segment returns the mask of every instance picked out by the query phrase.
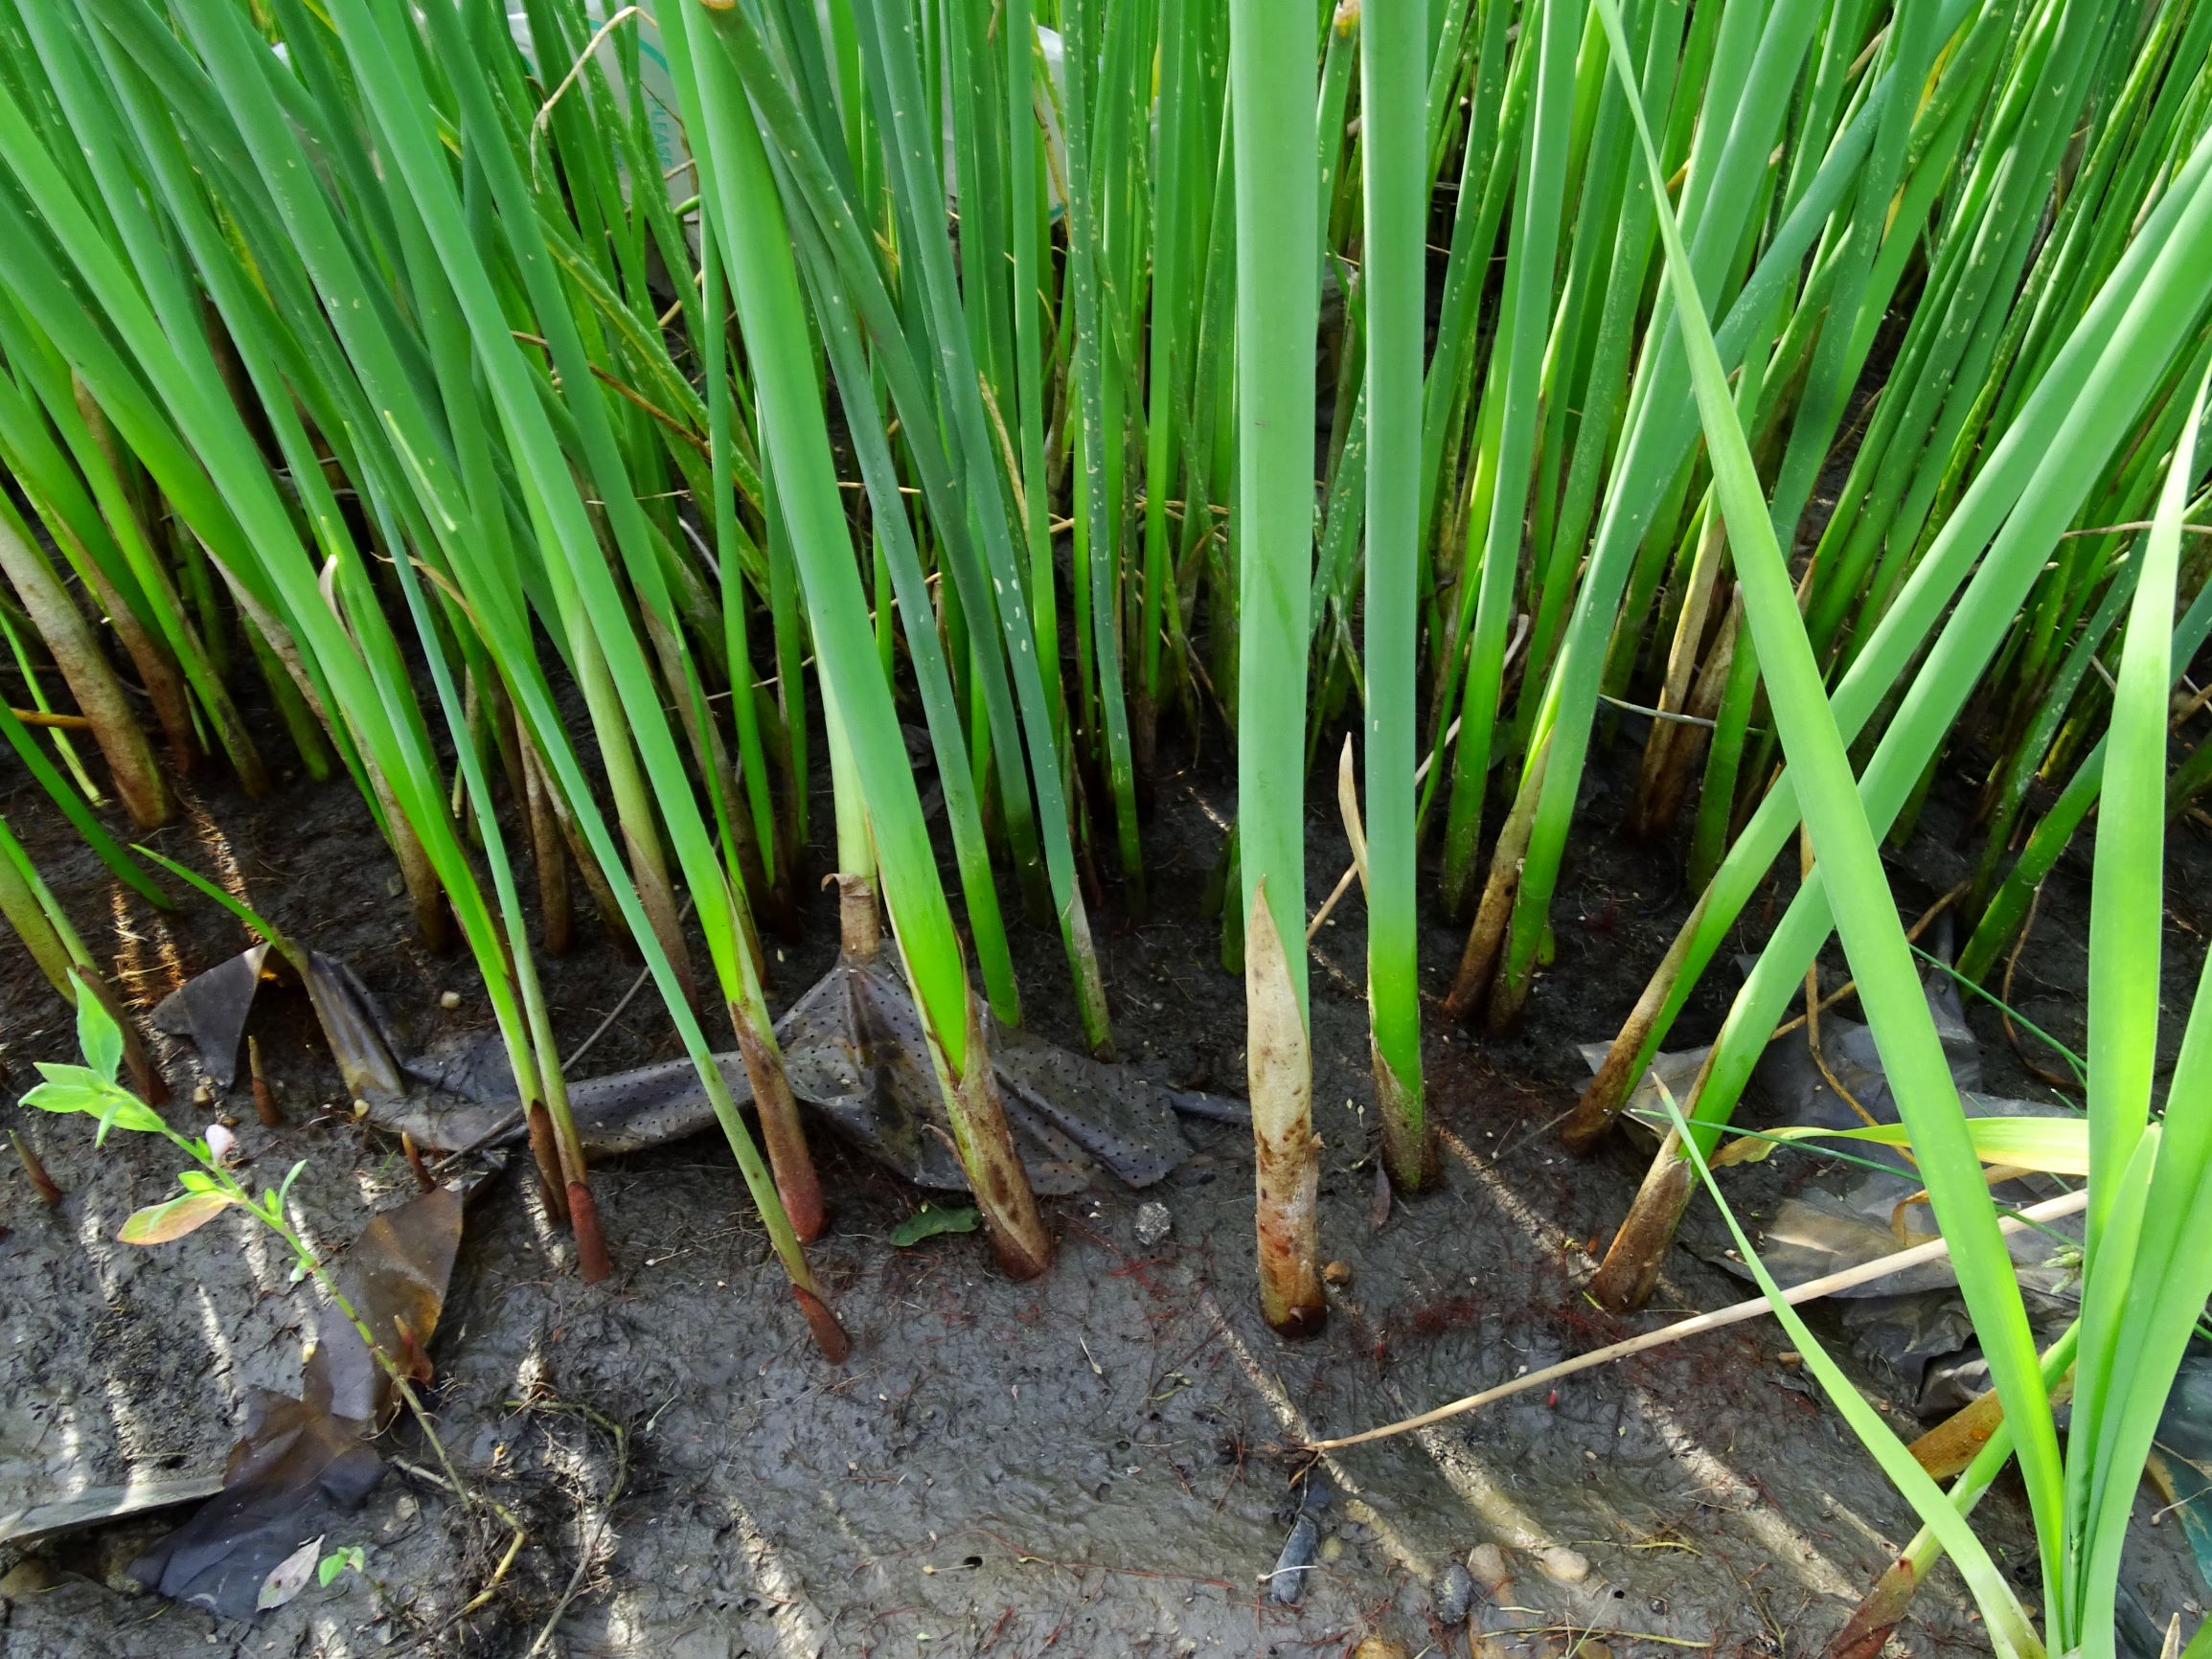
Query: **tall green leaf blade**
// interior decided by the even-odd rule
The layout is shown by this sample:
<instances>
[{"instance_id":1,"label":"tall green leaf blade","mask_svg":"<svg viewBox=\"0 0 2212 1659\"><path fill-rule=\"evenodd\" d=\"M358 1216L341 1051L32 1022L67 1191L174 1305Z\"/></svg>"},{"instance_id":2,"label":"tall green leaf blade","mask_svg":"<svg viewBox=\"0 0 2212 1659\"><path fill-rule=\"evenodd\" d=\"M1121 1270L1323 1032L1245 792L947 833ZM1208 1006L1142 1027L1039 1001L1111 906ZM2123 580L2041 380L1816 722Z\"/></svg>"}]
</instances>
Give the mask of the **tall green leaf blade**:
<instances>
[{"instance_id":1,"label":"tall green leaf blade","mask_svg":"<svg viewBox=\"0 0 2212 1659\"><path fill-rule=\"evenodd\" d=\"M1880 854L1797 608L1790 579L1712 336L1686 247L1672 212L1660 211L1659 224L1679 329L1752 629L1819 865L1835 897L1837 926L1902 1115L1921 1153L1923 1174L2009 1419L2016 1422L2047 1583L2055 1583L2063 1555L2062 1477L2057 1442L2033 1338L2006 1248L1880 860ZM1618 75L1628 95L1656 202L1665 200L1665 181L1633 82L1615 0L1597 0ZM2018 1614L2009 1591L1984 1613L1994 1622ZM1999 1629L2008 1646L2018 1637Z\"/></svg>"},{"instance_id":2,"label":"tall green leaf blade","mask_svg":"<svg viewBox=\"0 0 2212 1659\"><path fill-rule=\"evenodd\" d=\"M2080 1360L2068 1463L2072 1627L2063 1632L2092 1653L2109 1653L2120 1550L2164 1398L2212 1286L2201 1237L2187 1225L2212 1197L2212 1104L2202 1099L2197 1065L2207 999L2201 989L2168 1102L2167 1132L2154 1136L2147 1126L2156 1053L2162 959L2165 813L2172 627L2183 520L2212 368L2199 381L2166 474L2133 598L2113 701L2092 879L2088 1020L2090 1189Z\"/></svg>"},{"instance_id":3,"label":"tall green leaf blade","mask_svg":"<svg viewBox=\"0 0 2212 1659\"><path fill-rule=\"evenodd\" d=\"M1365 412L1372 453L1366 467L1366 592L1362 642L1366 682L1367 883L1370 1003L1379 1096L1394 1085L1390 1098L1379 1099L1395 1177L1409 1187L1422 1182L1424 1128L1416 895L1415 754L1420 440L1425 261L1424 245L1424 9L1405 0L1379 0L1362 8L1360 61L1365 220L1362 271L1368 325Z\"/></svg>"}]
</instances>

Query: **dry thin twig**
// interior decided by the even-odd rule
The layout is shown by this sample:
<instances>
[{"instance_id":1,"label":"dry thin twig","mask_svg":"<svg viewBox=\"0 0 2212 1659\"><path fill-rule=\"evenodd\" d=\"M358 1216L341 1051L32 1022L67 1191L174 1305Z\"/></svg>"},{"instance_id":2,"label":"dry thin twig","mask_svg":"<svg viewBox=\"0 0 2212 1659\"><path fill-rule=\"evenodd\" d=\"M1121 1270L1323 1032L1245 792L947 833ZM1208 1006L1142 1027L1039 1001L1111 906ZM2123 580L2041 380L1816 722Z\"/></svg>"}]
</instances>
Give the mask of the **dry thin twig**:
<instances>
[{"instance_id":1,"label":"dry thin twig","mask_svg":"<svg viewBox=\"0 0 2212 1659\"><path fill-rule=\"evenodd\" d=\"M552 1402L550 1409L573 1412L597 1423L614 1438L616 1466L602 1502L602 1519L584 1543L569 1580L524 1658L536 1659L552 1640L562 1618L582 1589L606 1530L606 1516L624 1489L627 1477L627 1433L621 1425L589 1407L567 1402Z\"/></svg>"},{"instance_id":2,"label":"dry thin twig","mask_svg":"<svg viewBox=\"0 0 2212 1659\"><path fill-rule=\"evenodd\" d=\"M1587 1369L1754 1318L1771 1310L1763 1295L1599 1349L1410 1418L1357 1434L1309 1443L1313 1451L1331 1451L1423 1428ZM1793 1286L1782 1294L1786 1302L1796 1305L1891 1276L1907 1268L1949 1257L1949 1242L1940 1239ZM2000 1227L2010 1233L2076 1213L2087 1207L2087 1190L2065 1193L2000 1218Z\"/></svg>"}]
</instances>

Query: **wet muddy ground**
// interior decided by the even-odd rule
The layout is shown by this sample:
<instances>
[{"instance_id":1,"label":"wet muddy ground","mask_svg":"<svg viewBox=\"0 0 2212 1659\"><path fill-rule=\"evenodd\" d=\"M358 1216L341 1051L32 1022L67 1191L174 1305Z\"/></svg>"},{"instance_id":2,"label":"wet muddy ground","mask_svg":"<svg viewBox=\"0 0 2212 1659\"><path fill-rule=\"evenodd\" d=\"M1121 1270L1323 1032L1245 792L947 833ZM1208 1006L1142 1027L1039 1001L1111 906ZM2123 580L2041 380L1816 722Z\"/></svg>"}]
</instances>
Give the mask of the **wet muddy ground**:
<instances>
[{"instance_id":1,"label":"wet muddy ground","mask_svg":"<svg viewBox=\"0 0 2212 1659\"><path fill-rule=\"evenodd\" d=\"M437 1653L645 1656L1338 1654L1378 1634L1414 1653L1467 1654L1473 1631L1516 1653L1815 1653L1913 1529L1907 1511L1763 1321L1585 1375L1427 1432L1341 1453L1298 1604L1273 1602L1266 1581L1297 1511L1295 1443L1393 1420L1745 1291L1711 1264L1719 1221L1699 1207L1648 1312L1615 1321L1578 1289L1640 1178L1646 1153L1619 1140L1589 1163L1564 1156L1548 1131L1581 1086L1576 1042L1609 1036L1681 918L1677 852L1621 842L1619 784L1597 765L1556 913L1557 953L1517 1036L1480 1041L1430 1020L1430 1102L1446 1148L1441 1189L1377 1218L1369 1135L1363 918L1356 890L1315 940L1312 1008L1325 1254L1350 1269L1318 1339L1287 1347L1254 1311L1248 1138L1230 1126L1192 1125L1199 1154L1146 1194L1111 1189L1047 1203L1060 1257L1041 1282L1005 1283L976 1235L889 1244L920 1195L832 1146L821 1148L834 1231L810 1253L856 1346L842 1369L814 1357L724 1148L711 1136L606 1163L595 1179L619 1270L588 1287L513 1170L476 1198L438 1338L434 1413L455 1459L523 1534L467 1523L411 1424L385 1438L392 1472L324 1544L363 1546L363 1568L248 1625L127 1592L122 1569L173 1513L0 1551L0 1650L11 1657ZM0 1460L105 1479L218 1473L251 1387L293 1388L313 1308L278 1258L235 1216L150 1252L111 1242L124 1216L171 1190L168 1149L122 1134L96 1155L80 1119L29 1125L68 1201L48 1213L12 1167L0 1175ZM414 1042L490 1024L472 967L417 947L391 866L350 788L295 784L261 803L203 790L203 807L154 844L226 881L294 935L351 962ZM1234 802L1211 756L1161 780L1148 838L1153 915L1095 920L1122 1056L1168 1082L1243 1094L1242 995L1197 904ZM254 1017L291 1127L261 1130L243 1098L194 1104L193 1056L166 1049L179 1125L228 1111L265 1179L305 1158L294 1206L319 1243L335 1248L411 1186L395 1149L350 1121L304 998L271 997ZM4 808L139 1009L245 943L212 904L162 915L118 892L17 784ZM2086 865L2057 879L2014 990L2025 1012L2064 1038L2079 1038ZM12 940L0 944L0 1102L73 1043L61 1008ZM573 956L544 966L571 1047L614 1010L636 970L589 929ZM1946 1570L1930 1582L1899 1638L1917 1653L1987 1650L1961 1589ZM1028 1023L1061 1041L1076 1035L1057 939L1015 929ZM1502 1547L1512 1577L1461 1629L1440 1624L1430 1590L1441 1571L1485 1542ZM650 989L614 1019L578 1072L614 1071L679 1053ZM2158 1621L2202 1595L2166 1528L2138 1549L2128 1577ZM1942 791L1899 875L1907 906L1966 868ZM835 912L824 894L772 965L779 1010L829 964ZM2173 883L2172 1026L2188 1006L2212 886ZM1994 1093L2034 1093L1994 1019L1973 1009ZM1813 1166L1775 1159L1737 1184L1747 1219ZM1344 868L1342 833L1317 813L1309 838L1314 903ZM1673 1042L1709 1038L1734 980L1718 969ZM2001 1486L1983 1513L2029 1576L2020 1506ZM1457 930L1432 925L1424 952L1439 994L1457 952ZM1173 1231L1147 1247L1134 1231L1141 1199L1165 1203ZM2201 866L2201 831L2182 830L2175 857Z\"/></svg>"}]
</instances>

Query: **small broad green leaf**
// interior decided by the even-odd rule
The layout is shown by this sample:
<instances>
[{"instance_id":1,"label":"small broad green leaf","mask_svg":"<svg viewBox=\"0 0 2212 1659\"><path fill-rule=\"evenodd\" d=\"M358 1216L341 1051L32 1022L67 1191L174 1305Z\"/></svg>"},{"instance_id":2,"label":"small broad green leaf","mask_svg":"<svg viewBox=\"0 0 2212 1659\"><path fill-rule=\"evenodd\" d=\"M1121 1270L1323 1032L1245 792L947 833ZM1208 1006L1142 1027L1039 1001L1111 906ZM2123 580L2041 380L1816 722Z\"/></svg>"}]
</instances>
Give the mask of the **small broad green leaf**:
<instances>
[{"instance_id":1,"label":"small broad green leaf","mask_svg":"<svg viewBox=\"0 0 2212 1659\"><path fill-rule=\"evenodd\" d=\"M2082 1177L2088 1173L2088 1125L2085 1119L2007 1116L1967 1119L1968 1134L1979 1161L1986 1165ZM1739 1138L1711 1160L1713 1168L1763 1161L1777 1144L1823 1140L1855 1141L1909 1149L1912 1138L1902 1124L1887 1124L1842 1130L1816 1125L1788 1126ZM2155 1125L2147 1131L2156 1135Z\"/></svg>"},{"instance_id":2,"label":"small broad green leaf","mask_svg":"<svg viewBox=\"0 0 2212 1659\"><path fill-rule=\"evenodd\" d=\"M129 1092L84 1066L40 1061L37 1068L47 1081L23 1095L23 1103L55 1113L81 1113L102 1119L100 1137L103 1141L108 1127L118 1125L139 1132L167 1133L167 1125L153 1109Z\"/></svg>"},{"instance_id":3,"label":"small broad green leaf","mask_svg":"<svg viewBox=\"0 0 2212 1659\"><path fill-rule=\"evenodd\" d=\"M890 1236L892 1243L901 1247L911 1247L929 1238L943 1234L973 1232L978 1226L978 1212L971 1206L945 1208L925 1203L911 1216L892 1229Z\"/></svg>"},{"instance_id":4,"label":"small broad green leaf","mask_svg":"<svg viewBox=\"0 0 2212 1659\"><path fill-rule=\"evenodd\" d=\"M317 1567L317 1584L326 1587L346 1571L365 1573L365 1551L361 1546L353 1545L340 1548L324 1557Z\"/></svg>"},{"instance_id":5,"label":"small broad green leaf","mask_svg":"<svg viewBox=\"0 0 2212 1659\"><path fill-rule=\"evenodd\" d=\"M269 1572L257 1596L256 1609L264 1611L284 1606L298 1596L316 1573L323 1542L322 1536L318 1536L294 1551Z\"/></svg>"},{"instance_id":6,"label":"small broad green leaf","mask_svg":"<svg viewBox=\"0 0 2212 1659\"><path fill-rule=\"evenodd\" d=\"M107 1080L86 1066L66 1062L35 1062L37 1071L51 1083L72 1085L82 1089L98 1090L104 1086Z\"/></svg>"},{"instance_id":7,"label":"small broad green leaf","mask_svg":"<svg viewBox=\"0 0 2212 1659\"><path fill-rule=\"evenodd\" d=\"M105 1092L96 1084L81 1084L70 1081L50 1081L34 1087L21 1098L23 1105L57 1114L83 1113L98 1116L107 1104Z\"/></svg>"},{"instance_id":8,"label":"small broad green leaf","mask_svg":"<svg viewBox=\"0 0 2212 1659\"><path fill-rule=\"evenodd\" d=\"M188 1193L213 1193L220 1190L214 1177L203 1170L193 1170L180 1172L178 1178L180 1184Z\"/></svg>"},{"instance_id":9,"label":"small broad green leaf","mask_svg":"<svg viewBox=\"0 0 2212 1659\"><path fill-rule=\"evenodd\" d=\"M105 1082L113 1082L118 1074L124 1052L124 1041L121 1028L81 975L77 975L77 1029L80 1047L88 1067Z\"/></svg>"},{"instance_id":10,"label":"small broad green leaf","mask_svg":"<svg viewBox=\"0 0 2212 1659\"><path fill-rule=\"evenodd\" d=\"M137 1211L127 1219L118 1237L121 1242L148 1246L168 1242L188 1235L232 1205L233 1200L222 1193L193 1193Z\"/></svg>"}]
</instances>

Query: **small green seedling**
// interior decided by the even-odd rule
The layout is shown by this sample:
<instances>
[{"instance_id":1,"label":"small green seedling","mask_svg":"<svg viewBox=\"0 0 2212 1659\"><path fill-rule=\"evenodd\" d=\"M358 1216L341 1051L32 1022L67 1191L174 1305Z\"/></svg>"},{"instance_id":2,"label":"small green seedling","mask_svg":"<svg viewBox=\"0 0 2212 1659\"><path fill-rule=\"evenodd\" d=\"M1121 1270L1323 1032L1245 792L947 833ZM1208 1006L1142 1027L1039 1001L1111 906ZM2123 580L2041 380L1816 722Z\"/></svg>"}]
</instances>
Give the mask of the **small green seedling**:
<instances>
[{"instance_id":1,"label":"small green seedling","mask_svg":"<svg viewBox=\"0 0 2212 1659\"><path fill-rule=\"evenodd\" d=\"M293 1283L312 1277L384 1371L438 1456L454 1489L469 1503L482 1501L464 1485L412 1383L331 1277L324 1263L287 1219L286 1199L306 1162L294 1162L279 1184L255 1196L231 1169L232 1136L221 1125L211 1125L204 1138L178 1134L150 1107L116 1081L124 1048L122 1029L88 991L78 998L78 1036L85 1065L39 1062L43 1082L23 1096L22 1104L61 1115L81 1114L97 1120L96 1146L115 1127L163 1135L198 1167L179 1172L181 1194L132 1213L118 1236L123 1242L148 1246L184 1238L228 1209L242 1210L280 1238L293 1254ZM358 1566L358 1551L337 1553L340 1567L319 1566L325 1583L345 1565ZM314 1554L295 1553L300 1586L319 1557L319 1539ZM503 1507L486 1501L492 1511L508 1519Z\"/></svg>"},{"instance_id":2,"label":"small green seedling","mask_svg":"<svg viewBox=\"0 0 2212 1659\"><path fill-rule=\"evenodd\" d=\"M286 1218L285 1200L305 1162L294 1163L278 1185L254 1196L228 1165L232 1137L220 1125L211 1125L204 1138L181 1134L116 1080L125 1048L121 1029L96 997L86 992L78 998L77 1032L85 1065L41 1062L36 1066L45 1080L23 1096L22 1104L59 1115L81 1114L97 1120L96 1145L102 1145L114 1127L164 1136L198 1167L179 1172L181 1194L132 1213L118 1236L123 1242L150 1246L183 1238L228 1209L242 1209L279 1236L293 1252L293 1281L321 1273L319 1261Z\"/></svg>"},{"instance_id":3,"label":"small green seedling","mask_svg":"<svg viewBox=\"0 0 2212 1659\"><path fill-rule=\"evenodd\" d=\"M327 1588L349 1569L365 1576L365 1551L358 1545L343 1546L326 1554L323 1549L325 1538L319 1535L300 1547L269 1572L257 1596L257 1611L269 1611L288 1604L305 1590L311 1577L318 1587Z\"/></svg>"},{"instance_id":4,"label":"small green seedling","mask_svg":"<svg viewBox=\"0 0 2212 1659\"><path fill-rule=\"evenodd\" d=\"M339 1548L323 1557L317 1567L317 1581L319 1586L327 1587L348 1571L366 1577L365 1551L360 1545L347 1545Z\"/></svg>"}]
</instances>

